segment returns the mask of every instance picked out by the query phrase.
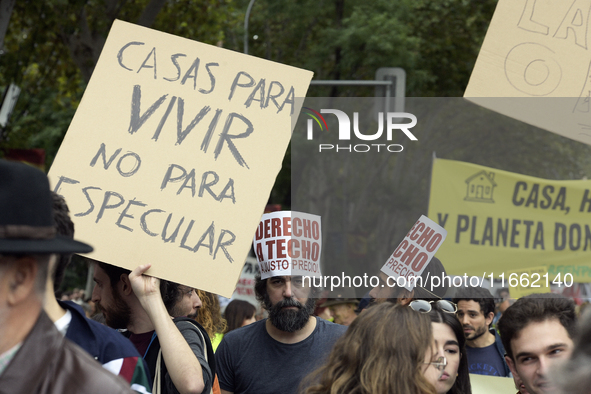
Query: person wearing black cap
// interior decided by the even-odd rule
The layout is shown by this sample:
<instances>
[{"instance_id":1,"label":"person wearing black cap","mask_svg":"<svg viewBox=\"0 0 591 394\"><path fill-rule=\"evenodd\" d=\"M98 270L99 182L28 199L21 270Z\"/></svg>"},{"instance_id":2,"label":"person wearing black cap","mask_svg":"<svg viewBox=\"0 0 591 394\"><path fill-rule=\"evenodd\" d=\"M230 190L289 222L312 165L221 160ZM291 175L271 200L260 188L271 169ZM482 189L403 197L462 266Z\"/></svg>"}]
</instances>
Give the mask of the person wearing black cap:
<instances>
[{"instance_id":1,"label":"person wearing black cap","mask_svg":"<svg viewBox=\"0 0 591 394\"><path fill-rule=\"evenodd\" d=\"M63 337L43 310L43 302L49 262L59 253L87 253L93 250L89 245L56 235L52 212L52 203L48 180L44 173L27 165L0 160L0 393L75 393L88 392L133 393L124 380L110 373L78 347Z\"/></svg>"},{"instance_id":2,"label":"person wearing black cap","mask_svg":"<svg viewBox=\"0 0 591 394\"><path fill-rule=\"evenodd\" d=\"M139 393L146 393L151 391L151 382L148 372L148 367L143 359L131 342L121 333L87 317L82 307L72 301L57 301L54 293L60 286L67 267L72 259L72 255L59 254L55 260L50 262L46 290L44 310L58 329L66 338L79 346L86 351L105 368L115 374L125 379L133 390ZM64 198L52 191L53 213L57 234L70 238L74 238L74 224L69 215L69 209Z\"/></svg>"},{"instance_id":3,"label":"person wearing black cap","mask_svg":"<svg viewBox=\"0 0 591 394\"><path fill-rule=\"evenodd\" d=\"M359 303L359 299L355 298L354 289L344 288L342 289L337 289L330 294L326 302L320 305L322 307L328 307L334 319L334 323L342 325L349 326L357 317L356 309Z\"/></svg>"}]
</instances>

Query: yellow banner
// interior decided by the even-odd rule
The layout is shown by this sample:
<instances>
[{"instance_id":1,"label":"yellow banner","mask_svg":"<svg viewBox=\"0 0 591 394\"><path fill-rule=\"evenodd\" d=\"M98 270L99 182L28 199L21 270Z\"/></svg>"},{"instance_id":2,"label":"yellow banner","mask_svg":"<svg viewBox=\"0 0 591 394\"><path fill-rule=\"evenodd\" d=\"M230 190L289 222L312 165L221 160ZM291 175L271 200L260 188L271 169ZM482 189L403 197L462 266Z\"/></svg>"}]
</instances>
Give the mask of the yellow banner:
<instances>
[{"instance_id":1,"label":"yellow banner","mask_svg":"<svg viewBox=\"0 0 591 394\"><path fill-rule=\"evenodd\" d=\"M525 269L516 270L508 272L508 277L507 282L510 288L510 297L517 299L530 294L539 293L547 293L551 292L549 285L551 281L550 279L546 280L548 271L546 266L541 266L539 267L533 267Z\"/></svg>"},{"instance_id":2,"label":"yellow banner","mask_svg":"<svg viewBox=\"0 0 591 394\"><path fill-rule=\"evenodd\" d=\"M448 230L448 237L437 253L450 275L471 275L501 278L508 284L510 274L530 268L543 266L547 267L547 273L540 276L540 284L547 288L554 281L562 287L573 282L591 282L591 181L553 181L462 162L434 158L429 205L429 217ZM525 274L516 279L521 281Z\"/></svg>"}]
</instances>

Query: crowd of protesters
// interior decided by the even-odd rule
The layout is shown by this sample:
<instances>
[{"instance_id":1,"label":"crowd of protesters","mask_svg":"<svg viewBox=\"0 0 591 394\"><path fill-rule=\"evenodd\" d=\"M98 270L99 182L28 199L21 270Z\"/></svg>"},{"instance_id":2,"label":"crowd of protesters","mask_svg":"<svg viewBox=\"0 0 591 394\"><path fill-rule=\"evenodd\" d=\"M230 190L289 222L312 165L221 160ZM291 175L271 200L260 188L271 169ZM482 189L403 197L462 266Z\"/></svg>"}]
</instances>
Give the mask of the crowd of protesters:
<instances>
[{"instance_id":1,"label":"crowd of protesters","mask_svg":"<svg viewBox=\"0 0 591 394\"><path fill-rule=\"evenodd\" d=\"M101 261L88 260L94 269L95 286L90 299L97 309L86 313L80 306L85 302L83 292L76 290L74 297L55 298L72 253L89 253L92 247L74 240L74 228L64 199L50 191L46 175L30 166L0 160L0 393L295 393L307 394L334 393L377 393L472 394L471 375L487 375L500 379L511 379L519 393L588 393L591 382L591 311L577 321L573 300L556 294L533 294L508 303L508 293L496 301L486 288L464 288L449 297L447 287L417 287L410 289L378 285L361 301L345 289L331 293L321 306L334 323L313 314L322 289L307 287L300 276L274 276L255 279L255 295L268 316L257 321L257 306L246 301L232 300L222 313L217 295L146 275L149 262L129 270ZM433 257L422 275L445 275L444 263ZM386 284L387 276L380 271L380 280Z\"/></svg>"}]
</instances>

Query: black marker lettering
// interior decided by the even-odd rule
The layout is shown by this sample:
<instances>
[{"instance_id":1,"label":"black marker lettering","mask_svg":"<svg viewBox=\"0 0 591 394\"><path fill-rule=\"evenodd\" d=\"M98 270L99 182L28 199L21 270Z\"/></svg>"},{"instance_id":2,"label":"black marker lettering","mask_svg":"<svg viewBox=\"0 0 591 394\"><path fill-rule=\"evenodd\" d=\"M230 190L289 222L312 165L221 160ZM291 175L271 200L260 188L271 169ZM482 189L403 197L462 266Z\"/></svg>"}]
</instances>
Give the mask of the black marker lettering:
<instances>
[{"instance_id":1,"label":"black marker lettering","mask_svg":"<svg viewBox=\"0 0 591 394\"><path fill-rule=\"evenodd\" d=\"M215 114L209 125L208 130L205 135L200 148L202 151L207 152L208 147L220 116L223 111L224 110L218 109L217 109Z\"/></svg>"},{"instance_id":2,"label":"black marker lettering","mask_svg":"<svg viewBox=\"0 0 591 394\"><path fill-rule=\"evenodd\" d=\"M236 86L243 87L251 87L255 84L254 80L248 73L244 72L239 72L236 76L233 82L231 87L230 92L228 99L230 102L232 98L236 87ZM239 80L242 75L247 77L250 81L246 83L238 83Z\"/></svg>"},{"instance_id":3,"label":"black marker lettering","mask_svg":"<svg viewBox=\"0 0 591 394\"><path fill-rule=\"evenodd\" d=\"M293 115L294 110L295 96L295 92L293 86L292 86L280 108L278 109L277 113L278 113L282 110L286 103L289 103L291 107L290 114L291 115Z\"/></svg>"},{"instance_id":4,"label":"black marker lettering","mask_svg":"<svg viewBox=\"0 0 591 394\"><path fill-rule=\"evenodd\" d=\"M110 191L106 191L108 192L105 192L103 202L97 216L95 223L99 223L98 222L102 217L104 213L105 209L112 209L116 208L120 206L124 203L125 199L124 200L123 196L118 193ZM109 205L108 203L111 198L112 197L117 197L120 201Z\"/></svg>"},{"instance_id":5,"label":"black marker lettering","mask_svg":"<svg viewBox=\"0 0 591 394\"><path fill-rule=\"evenodd\" d=\"M141 89L140 85L135 85L133 91L131 109L130 126L129 124L128 132L131 134L135 133L149 118L159 107L165 100L168 95L166 94L162 96L148 108L144 114L140 116L141 96Z\"/></svg>"},{"instance_id":6,"label":"black marker lettering","mask_svg":"<svg viewBox=\"0 0 591 394\"><path fill-rule=\"evenodd\" d=\"M133 229L122 224L121 223L124 217L125 218L129 218L133 219L135 217L132 215L126 214L129 209L131 205L141 206L143 207L147 205L147 204L135 200L135 197L133 200L129 200L127 205L121 213L116 223L116 225L133 233Z\"/></svg>"},{"instance_id":7,"label":"black marker lettering","mask_svg":"<svg viewBox=\"0 0 591 394\"><path fill-rule=\"evenodd\" d=\"M180 98L179 99L177 111L177 140L176 145L180 145L186 137L193 129L210 111L211 107L205 105L200 111L185 129L186 130L182 130L182 124L184 109L184 100Z\"/></svg>"},{"instance_id":8,"label":"black marker lettering","mask_svg":"<svg viewBox=\"0 0 591 394\"><path fill-rule=\"evenodd\" d=\"M166 212L160 209L152 209L147 211L141 216L140 222L140 226L145 233L153 237L157 236L158 234L157 233L153 233L149 230L147 225L146 218L149 214L154 213L159 213Z\"/></svg>"},{"instance_id":9,"label":"black marker lettering","mask_svg":"<svg viewBox=\"0 0 591 394\"><path fill-rule=\"evenodd\" d=\"M254 130L252 123L245 117L236 113L230 113L227 119L213 154L216 160L223 147L225 141L226 141L229 149L239 165L249 168L231 139L240 139L248 137ZM246 127L246 131L240 134L230 135L229 131L235 117L245 123Z\"/></svg>"},{"instance_id":10,"label":"black marker lettering","mask_svg":"<svg viewBox=\"0 0 591 394\"><path fill-rule=\"evenodd\" d=\"M218 182L219 178L219 177L216 173L212 171L208 171L203 174L198 196L202 198L204 190L207 190L210 195L214 197L213 198L217 200L217 197L210 187L214 185ZM214 176L214 180L211 182L207 183L207 178L210 174Z\"/></svg>"},{"instance_id":11,"label":"black marker lettering","mask_svg":"<svg viewBox=\"0 0 591 394\"><path fill-rule=\"evenodd\" d=\"M157 79L156 55L156 49L154 46L153 48L144 61L140 67L137 72L138 73L140 72L142 68L153 68L154 70L154 79ZM153 54L153 63L152 65L148 65L147 63L152 56Z\"/></svg>"},{"instance_id":12,"label":"black marker lettering","mask_svg":"<svg viewBox=\"0 0 591 394\"><path fill-rule=\"evenodd\" d=\"M88 201L90 206L88 210L85 212L74 214L74 216L79 217L85 216L91 213L94 209L94 205L92 201L88 192L86 191L91 190L102 190L101 188L97 187L86 187L82 189L82 190Z\"/></svg>"},{"instance_id":13,"label":"black marker lettering","mask_svg":"<svg viewBox=\"0 0 591 394\"><path fill-rule=\"evenodd\" d=\"M198 58L197 57L185 74L181 82L181 85L184 85L187 80L187 79L192 78L194 81L194 90L196 87L197 76L200 59Z\"/></svg>"},{"instance_id":14,"label":"black marker lettering","mask_svg":"<svg viewBox=\"0 0 591 394\"><path fill-rule=\"evenodd\" d=\"M276 81L272 81L269 86L268 96L267 97L264 104L263 108L264 108L268 107L269 101L272 101L279 110L280 110L280 106L276 99L284 93L284 88L280 82ZM276 84L280 89L279 93L275 94L272 94L273 88Z\"/></svg>"},{"instance_id":15,"label":"black marker lettering","mask_svg":"<svg viewBox=\"0 0 591 394\"><path fill-rule=\"evenodd\" d=\"M185 181L184 182L177 192L178 196L181 192L183 188L188 188L190 189L192 193L192 197L196 196L195 195L196 190L195 177L195 169L192 169L190 173L185 177ZM192 182L191 183L188 187L187 184L190 180Z\"/></svg>"},{"instance_id":16,"label":"black marker lettering","mask_svg":"<svg viewBox=\"0 0 591 394\"><path fill-rule=\"evenodd\" d=\"M173 96L170 101L168 106L159 123L152 138L156 141L158 140L161 131L173 107L176 102L177 97Z\"/></svg>"},{"instance_id":17,"label":"black marker lettering","mask_svg":"<svg viewBox=\"0 0 591 394\"><path fill-rule=\"evenodd\" d=\"M184 221L184 216L181 218L176 228L171 236L167 238L166 235L167 230L170 222L171 221L172 213L167 217L167 219L162 232L162 238L165 243L171 242L174 243L177 236L180 228L182 224Z\"/></svg>"},{"instance_id":18,"label":"black marker lettering","mask_svg":"<svg viewBox=\"0 0 591 394\"><path fill-rule=\"evenodd\" d=\"M121 151L123 149L121 148L117 149L111 156L109 160L107 162L106 157L106 147L104 143L101 143L101 145L97 153L91 161L90 164L91 167L94 167L100 155L101 157L102 155L104 168L106 171L110 166L113 161Z\"/></svg>"},{"instance_id":19,"label":"black marker lettering","mask_svg":"<svg viewBox=\"0 0 591 394\"><path fill-rule=\"evenodd\" d=\"M205 67L208 73L210 80L210 88L209 90L205 90L200 88L199 91L200 93L207 94L211 93L214 90L215 86L215 77L210 70L210 66L219 66L219 64L217 63L207 63Z\"/></svg>"},{"instance_id":20,"label":"black marker lettering","mask_svg":"<svg viewBox=\"0 0 591 394\"><path fill-rule=\"evenodd\" d=\"M227 250L226 247L232 245L236 237L231 231L222 229L220 235L218 239L217 245L214 253L213 258L215 260L218 250L219 249L221 248L222 250L229 262L233 263L233 260L231 256ZM226 241L222 242L223 238L225 234L229 234L232 238Z\"/></svg>"},{"instance_id":21,"label":"black marker lettering","mask_svg":"<svg viewBox=\"0 0 591 394\"><path fill-rule=\"evenodd\" d=\"M162 190L168 185L166 184L170 182L172 183L181 181L182 179L186 177L187 173L185 169L184 168L180 166L175 164L171 164L168 169L163 179L161 186L161 190ZM172 178L172 173L175 168L179 169L182 171L182 175L175 178Z\"/></svg>"},{"instance_id":22,"label":"black marker lettering","mask_svg":"<svg viewBox=\"0 0 591 394\"><path fill-rule=\"evenodd\" d=\"M265 79L261 79L255 88L251 93L247 99L245 103L246 108L250 107L252 101L258 101L260 104L260 108L264 108L265 86ZM259 94L259 99L254 98L258 90Z\"/></svg>"},{"instance_id":23,"label":"black marker lettering","mask_svg":"<svg viewBox=\"0 0 591 394\"><path fill-rule=\"evenodd\" d=\"M139 169L141 165L141 161L140 156L133 152L128 152L122 156L121 157L118 162L116 166L116 168L121 176L125 177L129 177L135 174ZM135 159L135 163L133 167L128 171L126 172L121 169L121 165L122 161L127 157L132 157Z\"/></svg>"},{"instance_id":24,"label":"black marker lettering","mask_svg":"<svg viewBox=\"0 0 591 394\"><path fill-rule=\"evenodd\" d=\"M186 54L182 54L178 53L180 54L175 54L171 55L171 60L173 63L177 71L177 76L174 78L168 78L164 77L163 79L167 81L173 82L178 80L180 77L181 69L179 64L178 63L177 58L180 57L186 57Z\"/></svg>"},{"instance_id":25,"label":"black marker lettering","mask_svg":"<svg viewBox=\"0 0 591 394\"><path fill-rule=\"evenodd\" d=\"M79 183L79 181L69 178L68 178L64 176L60 176L57 183L56 184L53 191L58 194L59 194L60 187L62 184L63 183L71 184L75 184Z\"/></svg>"},{"instance_id":26,"label":"black marker lettering","mask_svg":"<svg viewBox=\"0 0 591 394\"><path fill-rule=\"evenodd\" d=\"M130 68L125 66L122 61L124 49L125 51L129 46L134 45L144 45L144 43L140 42L129 42L121 48L117 55L117 58L119 63L121 67L130 71L132 71L134 70Z\"/></svg>"},{"instance_id":27,"label":"black marker lettering","mask_svg":"<svg viewBox=\"0 0 591 394\"><path fill-rule=\"evenodd\" d=\"M209 255L212 255L215 233L215 228L213 220L210 226L209 226L207 230L203 233L198 242L192 250L193 252L197 252L201 246L205 246L209 248ZM210 244L204 244L203 242L208 235L209 243Z\"/></svg>"}]
</instances>

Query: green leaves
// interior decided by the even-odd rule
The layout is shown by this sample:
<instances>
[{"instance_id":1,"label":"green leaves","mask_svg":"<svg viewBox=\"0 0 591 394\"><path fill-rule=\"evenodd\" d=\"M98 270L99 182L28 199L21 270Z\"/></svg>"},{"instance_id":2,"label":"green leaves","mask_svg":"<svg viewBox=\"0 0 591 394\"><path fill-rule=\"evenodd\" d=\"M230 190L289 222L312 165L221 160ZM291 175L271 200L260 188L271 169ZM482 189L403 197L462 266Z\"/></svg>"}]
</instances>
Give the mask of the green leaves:
<instances>
[{"instance_id":1,"label":"green leaves","mask_svg":"<svg viewBox=\"0 0 591 394\"><path fill-rule=\"evenodd\" d=\"M145 20L155 20L153 28L215 45L223 43L226 31L238 22L240 15L234 11L232 0L213 0L167 1L162 8L146 8L150 4L159 2L145 0L130 2L123 0L50 0L41 2L16 2L5 41L6 52L0 59L0 90L15 82L22 90L9 123L0 137L0 151L9 148L46 148L46 169L50 166L71 120L103 46L112 23L117 18L135 23L141 17Z\"/></svg>"}]
</instances>

